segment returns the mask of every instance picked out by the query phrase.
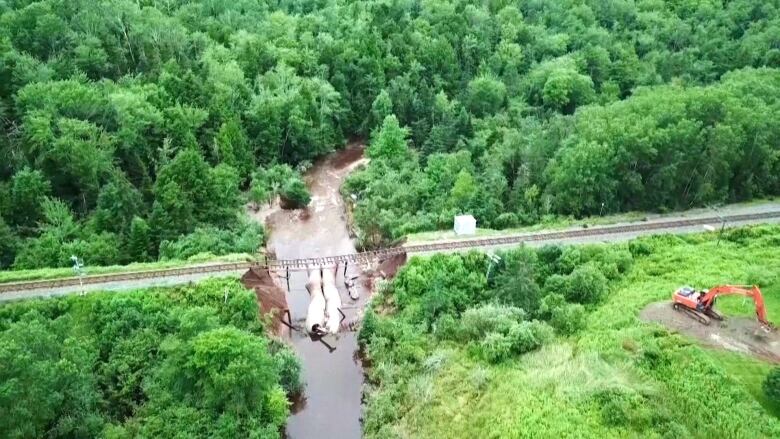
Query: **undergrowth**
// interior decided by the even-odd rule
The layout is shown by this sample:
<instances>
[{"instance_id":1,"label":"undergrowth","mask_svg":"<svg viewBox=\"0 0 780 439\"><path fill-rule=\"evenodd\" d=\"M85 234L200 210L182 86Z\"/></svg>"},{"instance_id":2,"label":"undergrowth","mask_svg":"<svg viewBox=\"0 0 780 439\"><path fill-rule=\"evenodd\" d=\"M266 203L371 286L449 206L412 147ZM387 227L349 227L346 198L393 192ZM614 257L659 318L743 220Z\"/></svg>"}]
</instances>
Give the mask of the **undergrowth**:
<instances>
[{"instance_id":1,"label":"undergrowth","mask_svg":"<svg viewBox=\"0 0 780 439\"><path fill-rule=\"evenodd\" d=\"M367 375L365 437L617 437L780 437L779 411L761 393L761 383L772 366L748 356L701 347L691 340L639 319L639 311L652 302L667 300L680 284L704 288L720 284L758 284L762 288L771 320L780 321L780 226L762 226L726 231L722 237L715 234L649 236L626 243L600 246L522 248L504 254L487 279L489 260L482 254L436 256L427 259L415 258L376 296L359 339L373 364ZM522 332L520 326L554 327L555 334L518 350L510 334ZM755 314L752 302L728 296L719 301L719 309L728 316ZM572 326L559 323L572 320L558 310L558 324L550 307L567 310L575 321L581 313L581 322ZM533 340L533 331L523 332Z\"/></svg>"}]
</instances>

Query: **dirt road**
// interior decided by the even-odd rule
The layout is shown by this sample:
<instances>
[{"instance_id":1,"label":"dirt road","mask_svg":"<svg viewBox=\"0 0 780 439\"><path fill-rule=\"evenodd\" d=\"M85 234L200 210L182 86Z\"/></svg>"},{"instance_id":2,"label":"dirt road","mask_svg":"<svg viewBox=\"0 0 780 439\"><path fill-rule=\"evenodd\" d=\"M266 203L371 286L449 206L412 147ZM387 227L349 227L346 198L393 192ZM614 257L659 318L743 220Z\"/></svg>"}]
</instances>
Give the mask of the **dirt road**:
<instances>
[{"instance_id":1,"label":"dirt road","mask_svg":"<svg viewBox=\"0 0 780 439\"><path fill-rule=\"evenodd\" d=\"M727 317L723 322L713 321L709 326L704 325L682 313L674 310L669 302L652 303L640 312L640 317L643 321L660 323L669 329L694 338L708 346L751 355L775 363L780 363L780 332L764 332L754 318L736 317Z\"/></svg>"}]
</instances>

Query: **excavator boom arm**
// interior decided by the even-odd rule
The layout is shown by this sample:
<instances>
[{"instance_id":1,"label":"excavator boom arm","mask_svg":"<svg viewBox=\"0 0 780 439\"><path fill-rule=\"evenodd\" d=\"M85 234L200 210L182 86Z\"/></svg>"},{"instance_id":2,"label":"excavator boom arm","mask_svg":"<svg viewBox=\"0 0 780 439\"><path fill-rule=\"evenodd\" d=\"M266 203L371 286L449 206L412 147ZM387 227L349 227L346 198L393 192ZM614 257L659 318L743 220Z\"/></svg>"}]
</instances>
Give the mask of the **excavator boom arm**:
<instances>
[{"instance_id":1,"label":"excavator boom arm","mask_svg":"<svg viewBox=\"0 0 780 439\"><path fill-rule=\"evenodd\" d=\"M763 297L759 288L755 285L749 286L727 285L717 286L709 290L701 300L701 302L706 308L711 308L716 297L726 295L740 295L752 298L755 304L757 317L760 322L765 325L770 325L768 320Z\"/></svg>"}]
</instances>

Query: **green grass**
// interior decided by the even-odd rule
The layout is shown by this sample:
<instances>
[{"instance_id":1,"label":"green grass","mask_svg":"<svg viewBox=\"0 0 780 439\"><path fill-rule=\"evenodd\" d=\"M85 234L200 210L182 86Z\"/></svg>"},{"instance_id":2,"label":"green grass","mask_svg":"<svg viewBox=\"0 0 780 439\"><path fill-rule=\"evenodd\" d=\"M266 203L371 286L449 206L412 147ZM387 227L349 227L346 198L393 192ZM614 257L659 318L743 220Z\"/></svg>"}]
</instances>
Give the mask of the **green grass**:
<instances>
[{"instance_id":1,"label":"green grass","mask_svg":"<svg viewBox=\"0 0 780 439\"><path fill-rule=\"evenodd\" d=\"M635 258L633 266L622 279L611 284L608 298L590 308L586 328L573 336L560 338L539 350L498 365L490 365L472 357L460 344L431 342L427 358L442 357L439 368L421 368L409 375L404 365L386 361L374 366L373 376L390 377L368 391L366 424L369 437L429 438L580 437L716 437L757 438L780 437L779 407L766 400L760 386L773 365L749 356L700 346L696 340L670 332L658 324L641 322L638 315L650 303L668 300L678 286L688 284L704 289L719 284L759 283L764 293L770 319L780 324L780 226L766 226L730 231L720 243L711 235L661 236L641 239L652 249L651 254ZM719 301L719 310L727 316L753 316L753 304L735 296ZM619 394L639 403L623 407L602 406L599 398L606 392Z\"/></svg>"},{"instance_id":2,"label":"green grass","mask_svg":"<svg viewBox=\"0 0 780 439\"><path fill-rule=\"evenodd\" d=\"M86 275L94 275L118 273L157 270L201 264L223 262L241 262L249 260L255 260L256 256L245 254L233 254L218 256L206 254L195 256L185 261L173 260L112 266L85 266ZM75 276L73 268L43 268L45 269L21 270L10 270L0 271L0 283L20 282L38 280L47 280L71 277Z\"/></svg>"},{"instance_id":3,"label":"green grass","mask_svg":"<svg viewBox=\"0 0 780 439\"><path fill-rule=\"evenodd\" d=\"M736 353L727 351L712 349L708 349L707 352L719 366L723 367L728 376L746 389L763 407L776 416L780 416L780 404L768 400L764 394L762 384L766 376L772 368L771 364L751 357Z\"/></svg>"},{"instance_id":4,"label":"green grass","mask_svg":"<svg viewBox=\"0 0 780 439\"><path fill-rule=\"evenodd\" d=\"M672 212L660 215L643 212L627 212L625 213L589 217L578 219L571 217L552 216L544 217L539 223L529 226L497 230L478 228L475 235L467 236L456 235L453 230L442 230L414 233L406 236L406 243L411 244L445 240L469 239L476 237L487 237L501 235L526 233L547 230L563 229L581 226L591 226L608 225L625 222L634 222L652 218L674 217L680 216L683 212ZM760 199L747 202L727 205L718 209L731 209L759 205L774 201L774 199ZM694 209L683 213L687 215L700 214L713 214L712 209Z\"/></svg>"}]
</instances>

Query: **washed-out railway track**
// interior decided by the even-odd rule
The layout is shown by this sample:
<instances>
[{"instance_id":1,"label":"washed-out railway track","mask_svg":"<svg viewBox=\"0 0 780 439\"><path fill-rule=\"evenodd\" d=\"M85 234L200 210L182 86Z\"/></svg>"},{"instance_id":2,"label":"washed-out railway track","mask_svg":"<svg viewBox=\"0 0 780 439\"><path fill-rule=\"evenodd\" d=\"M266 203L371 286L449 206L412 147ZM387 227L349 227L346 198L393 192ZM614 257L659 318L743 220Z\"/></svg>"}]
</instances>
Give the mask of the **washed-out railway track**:
<instances>
[{"instance_id":1,"label":"washed-out railway track","mask_svg":"<svg viewBox=\"0 0 780 439\"><path fill-rule=\"evenodd\" d=\"M249 269L251 267L267 268L272 271L287 271L304 270L308 267L355 263L369 263L402 253L410 254L497 247L532 242L539 242L615 235L680 229L701 225L735 223L776 219L780 218L780 211L768 211L755 213L715 216L648 222L640 222L628 224L544 232L536 232L504 236L446 241L401 246L384 249L342 255L300 259L271 259L261 262L240 262L196 265L176 268L86 276L80 279L76 277L18 282L0 284L0 293L59 288L63 287L131 281L213 273L235 272Z\"/></svg>"}]
</instances>

